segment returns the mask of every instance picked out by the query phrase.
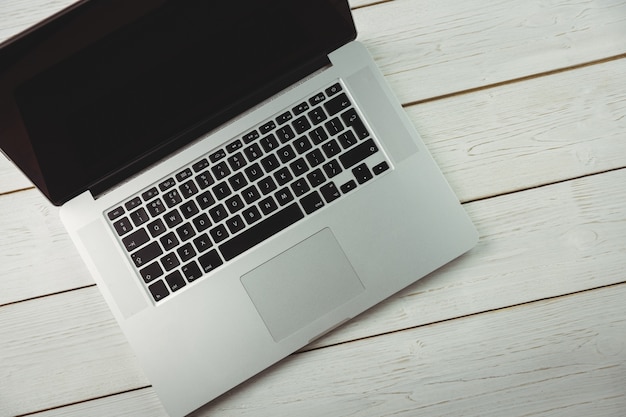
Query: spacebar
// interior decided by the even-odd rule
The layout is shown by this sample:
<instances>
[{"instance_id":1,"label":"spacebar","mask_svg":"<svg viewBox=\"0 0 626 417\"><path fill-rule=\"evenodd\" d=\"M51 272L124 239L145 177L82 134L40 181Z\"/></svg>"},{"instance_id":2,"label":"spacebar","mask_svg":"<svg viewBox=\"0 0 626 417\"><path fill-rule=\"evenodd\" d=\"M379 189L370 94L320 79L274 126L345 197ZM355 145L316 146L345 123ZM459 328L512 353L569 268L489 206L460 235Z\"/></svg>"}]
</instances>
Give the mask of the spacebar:
<instances>
[{"instance_id":1,"label":"spacebar","mask_svg":"<svg viewBox=\"0 0 626 417\"><path fill-rule=\"evenodd\" d=\"M223 256L226 261L230 260L298 221L305 216L297 203L294 203L271 216L240 234L220 245L219 248Z\"/></svg>"}]
</instances>

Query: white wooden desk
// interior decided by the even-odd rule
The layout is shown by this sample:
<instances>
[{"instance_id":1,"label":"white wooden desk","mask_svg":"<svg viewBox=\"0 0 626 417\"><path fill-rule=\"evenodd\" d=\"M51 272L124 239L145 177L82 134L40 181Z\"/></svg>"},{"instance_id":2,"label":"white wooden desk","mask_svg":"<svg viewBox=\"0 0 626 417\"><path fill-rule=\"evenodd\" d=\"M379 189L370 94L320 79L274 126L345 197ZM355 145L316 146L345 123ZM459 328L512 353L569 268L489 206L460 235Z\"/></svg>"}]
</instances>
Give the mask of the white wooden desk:
<instances>
[{"instance_id":1,"label":"white wooden desk","mask_svg":"<svg viewBox=\"0 0 626 417\"><path fill-rule=\"evenodd\" d=\"M197 412L200 416L626 416L626 0L496 0L406 0L384 1L352 0L360 40L368 46L482 235L476 249ZM0 416L161 416L165 413L60 223L57 212L8 161L0 157ZM0 38L4 39L68 4L71 0L1 0L0 5Z\"/></svg>"}]
</instances>

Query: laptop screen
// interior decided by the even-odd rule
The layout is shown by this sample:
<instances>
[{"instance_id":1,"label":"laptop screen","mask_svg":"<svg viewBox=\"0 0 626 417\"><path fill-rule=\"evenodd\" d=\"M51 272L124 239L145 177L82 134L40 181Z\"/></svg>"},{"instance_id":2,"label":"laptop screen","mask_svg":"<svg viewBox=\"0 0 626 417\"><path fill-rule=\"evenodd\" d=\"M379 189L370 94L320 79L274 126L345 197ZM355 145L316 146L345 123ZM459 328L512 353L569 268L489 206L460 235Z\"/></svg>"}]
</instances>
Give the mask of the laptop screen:
<instances>
[{"instance_id":1,"label":"laptop screen","mask_svg":"<svg viewBox=\"0 0 626 417\"><path fill-rule=\"evenodd\" d=\"M357 36L346 0L252 0L240 1L168 0L107 1L91 0L69 9L0 48L0 147L54 204L61 204L89 188L103 190L221 124L326 63L326 54Z\"/></svg>"}]
</instances>

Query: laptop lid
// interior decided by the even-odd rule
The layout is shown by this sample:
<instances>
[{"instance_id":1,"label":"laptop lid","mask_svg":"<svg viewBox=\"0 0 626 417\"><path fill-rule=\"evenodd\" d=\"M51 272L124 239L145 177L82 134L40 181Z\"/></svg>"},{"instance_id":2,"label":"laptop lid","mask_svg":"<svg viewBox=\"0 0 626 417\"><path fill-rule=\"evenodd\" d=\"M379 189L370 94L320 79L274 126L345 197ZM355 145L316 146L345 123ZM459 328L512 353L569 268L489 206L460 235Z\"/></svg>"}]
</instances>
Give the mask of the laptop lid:
<instances>
[{"instance_id":1,"label":"laptop lid","mask_svg":"<svg viewBox=\"0 0 626 417\"><path fill-rule=\"evenodd\" d=\"M327 54L357 37L347 0L255 0L217 2L198 0L145 0L129 2L122 0L87 0L76 4L0 46L0 148L29 178L53 204L59 205L89 189L96 196L312 72L328 64Z\"/></svg>"}]
</instances>

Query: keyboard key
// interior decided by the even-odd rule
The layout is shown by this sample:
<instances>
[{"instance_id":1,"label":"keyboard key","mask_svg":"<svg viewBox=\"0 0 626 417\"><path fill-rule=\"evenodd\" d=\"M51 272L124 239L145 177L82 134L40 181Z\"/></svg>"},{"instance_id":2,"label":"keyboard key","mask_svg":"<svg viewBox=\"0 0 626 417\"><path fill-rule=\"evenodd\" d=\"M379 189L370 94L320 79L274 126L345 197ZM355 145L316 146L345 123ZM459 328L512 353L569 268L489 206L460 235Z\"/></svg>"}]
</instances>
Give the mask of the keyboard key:
<instances>
[{"instance_id":1,"label":"keyboard key","mask_svg":"<svg viewBox=\"0 0 626 417\"><path fill-rule=\"evenodd\" d=\"M320 185L326 181L326 179L324 175L320 169L318 168L308 174L307 174L306 178L313 188L314 188Z\"/></svg>"},{"instance_id":2,"label":"keyboard key","mask_svg":"<svg viewBox=\"0 0 626 417\"><path fill-rule=\"evenodd\" d=\"M175 271L164 278L166 280L168 285L172 292L178 291L180 289L186 285L186 283L182 275L179 271Z\"/></svg>"},{"instance_id":3,"label":"keyboard key","mask_svg":"<svg viewBox=\"0 0 626 417\"><path fill-rule=\"evenodd\" d=\"M311 143L307 137L306 136L302 136L294 141L293 145L298 153L301 154L311 149L312 147Z\"/></svg>"},{"instance_id":4,"label":"keyboard key","mask_svg":"<svg viewBox=\"0 0 626 417\"><path fill-rule=\"evenodd\" d=\"M182 272L187 280L190 283L194 281L202 276L202 272L197 264L197 263L193 261L186 265L181 268Z\"/></svg>"},{"instance_id":5,"label":"keyboard key","mask_svg":"<svg viewBox=\"0 0 626 417\"><path fill-rule=\"evenodd\" d=\"M153 263L140 270L140 274L142 277L145 283L150 283L155 279L163 275L163 271L161 267L158 262L153 262Z\"/></svg>"},{"instance_id":6,"label":"keyboard key","mask_svg":"<svg viewBox=\"0 0 626 417\"><path fill-rule=\"evenodd\" d=\"M249 161L252 162L259 158L264 154L261 150L261 149L257 143L254 143L244 149L244 152Z\"/></svg>"},{"instance_id":7,"label":"keyboard key","mask_svg":"<svg viewBox=\"0 0 626 417\"><path fill-rule=\"evenodd\" d=\"M335 136L336 135L344 130L344 126L343 125L338 117L336 117L325 123L325 125L326 129L331 136Z\"/></svg>"},{"instance_id":8,"label":"keyboard key","mask_svg":"<svg viewBox=\"0 0 626 417\"><path fill-rule=\"evenodd\" d=\"M131 253L131 258L137 268L142 267L162 254L163 252L157 242L153 242L132 254Z\"/></svg>"},{"instance_id":9,"label":"keyboard key","mask_svg":"<svg viewBox=\"0 0 626 417\"><path fill-rule=\"evenodd\" d=\"M132 252L146 243L150 240L147 232L143 228L134 232L122 239L123 244L128 252Z\"/></svg>"},{"instance_id":10,"label":"keyboard key","mask_svg":"<svg viewBox=\"0 0 626 417\"><path fill-rule=\"evenodd\" d=\"M129 232L133 229L133 227L131 223L128 219L129 218L124 217L118 221L113 224L114 228L119 236L122 236Z\"/></svg>"},{"instance_id":11,"label":"keyboard key","mask_svg":"<svg viewBox=\"0 0 626 417\"><path fill-rule=\"evenodd\" d=\"M169 191L163 195L163 198L168 207L171 208L177 205L181 202L182 202L182 198L179 193L178 190L174 189Z\"/></svg>"},{"instance_id":12,"label":"keyboard key","mask_svg":"<svg viewBox=\"0 0 626 417\"><path fill-rule=\"evenodd\" d=\"M291 140L296 137L296 135L293 130L289 125L279 128L276 132L276 134L277 138L282 142L280 143L285 143Z\"/></svg>"},{"instance_id":13,"label":"keyboard key","mask_svg":"<svg viewBox=\"0 0 626 417\"><path fill-rule=\"evenodd\" d=\"M335 200L341 196L341 194L339 190L338 190L333 182L331 182L326 184L319 189L327 203L329 203Z\"/></svg>"},{"instance_id":14,"label":"keyboard key","mask_svg":"<svg viewBox=\"0 0 626 417\"><path fill-rule=\"evenodd\" d=\"M219 180L223 179L229 175L231 171L230 170L227 165L226 162L222 161L216 165L211 168L211 170L216 179Z\"/></svg>"},{"instance_id":15,"label":"keyboard key","mask_svg":"<svg viewBox=\"0 0 626 417\"><path fill-rule=\"evenodd\" d=\"M194 229L190 223L185 223L185 224L177 228L176 231L181 240L184 242L193 237L196 233Z\"/></svg>"},{"instance_id":16,"label":"keyboard key","mask_svg":"<svg viewBox=\"0 0 626 417\"><path fill-rule=\"evenodd\" d=\"M242 141L237 139L237 140L234 141L226 145L226 149L228 153L232 153L241 148L242 148L243 144Z\"/></svg>"},{"instance_id":17,"label":"keyboard key","mask_svg":"<svg viewBox=\"0 0 626 417\"><path fill-rule=\"evenodd\" d=\"M293 121L292 124L297 134L301 134L305 132L311 128L311 124L305 116L302 116Z\"/></svg>"},{"instance_id":18,"label":"keyboard key","mask_svg":"<svg viewBox=\"0 0 626 417\"><path fill-rule=\"evenodd\" d=\"M283 206L294 200L294 197L292 193L289 188L285 187L274 194L276 201L280 204L278 205Z\"/></svg>"},{"instance_id":19,"label":"keyboard key","mask_svg":"<svg viewBox=\"0 0 626 417\"><path fill-rule=\"evenodd\" d=\"M291 112L287 111L287 112L280 114L282 115L277 116L276 121L280 126L293 118L293 116Z\"/></svg>"},{"instance_id":20,"label":"keyboard key","mask_svg":"<svg viewBox=\"0 0 626 417\"><path fill-rule=\"evenodd\" d=\"M309 107L307 103L306 102L302 102L294 107L293 108L292 110L295 115L299 115L309 109Z\"/></svg>"},{"instance_id":21,"label":"keyboard key","mask_svg":"<svg viewBox=\"0 0 626 417\"><path fill-rule=\"evenodd\" d=\"M341 94L333 98L324 104L325 109L331 116L336 114L345 109L351 106L350 101L345 93L341 93Z\"/></svg>"},{"instance_id":22,"label":"keyboard key","mask_svg":"<svg viewBox=\"0 0 626 417\"><path fill-rule=\"evenodd\" d=\"M204 273L208 273L212 271L216 268L223 264L222 260L216 250L211 250L211 251L201 256L198 260Z\"/></svg>"},{"instance_id":23,"label":"keyboard key","mask_svg":"<svg viewBox=\"0 0 626 417\"><path fill-rule=\"evenodd\" d=\"M149 286L149 291L150 291L155 302L161 301L161 300L169 295L169 292L163 280L160 280Z\"/></svg>"},{"instance_id":24,"label":"keyboard key","mask_svg":"<svg viewBox=\"0 0 626 417\"><path fill-rule=\"evenodd\" d=\"M332 140L322 145L322 148L324 152L328 158L331 158L335 156L341 152L341 149L339 145L336 140Z\"/></svg>"},{"instance_id":25,"label":"keyboard key","mask_svg":"<svg viewBox=\"0 0 626 417\"><path fill-rule=\"evenodd\" d=\"M206 213L202 213L197 217L192 220L192 222L198 232L201 232L205 230L212 225L210 220L207 214Z\"/></svg>"},{"instance_id":26,"label":"keyboard key","mask_svg":"<svg viewBox=\"0 0 626 417\"><path fill-rule=\"evenodd\" d=\"M260 220L261 219L261 215L258 209L254 206L248 208L242 212L242 217L244 218L248 225L250 225Z\"/></svg>"},{"instance_id":27,"label":"keyboard key","mask_svg":"<svg viewBox=\"0 0 626 417\"><path fill-rule=\"evenodd\" d=\"M219 248L223 256L226 261L230 260L284 229L288 227L304 217L304 215L296 202L292 204L251 227L238 235L220 245Z\"/></svg>"},{"instance_id":28,"label":"keyboard key","mask_svg":"<svg viewBox=\"0 0 626 417\"><path fill-rule=\"evenodd\" d=\"M322 153L319 149L314 149L314 150L307 154L306 158L309 163L310 167L315 167L321 164L325 161L325 158Z\"/></svg>"},{"instance_id":29,"label":"keyboard key","mask_svg":"<svg viewBox=\"0 0 626 417\"><path fill-rule=\"evenodd\" d=\"M341 192L345 194L355 189L357 186L356 182L354 180L350 180L342 185L340 187Z\"/></svg>"},{"instance_id":30,"label":"keyboard key","mask_svg":"<svg viewBox=\"0 0 626 417\"><path fill-rule=\"evenodd\" d=\"M255 130L252 131L244 135L242 138L244 142L244 143L248 144L252 142L260 137L260 134Z\"/></svg>"},{"instance_id":31,"label":"keyboard key","mask_svg":"<svg viewBox=\"0 0 626 417\"><path fill-rule=\"evenodd\" d=\"M363 142L342 155L339 156L339 159L345 169L350 168L370 156L378 152L378 148L372 139L370 139L364 142Z\"/></svg>"},{"instance_id":32,"label":"keyboard key","mask_svg":"<svg viewBox=\"0 0 626 417\"><path fill-rule=\"evenodd\" d=\"M207 250L212 246L212 242L209 237L206 233L203 233L203 234L193 240L193 243L196 249L199 253L201 253Z\"/></svg>"},{"instance_id":33,"label":"keyboard key","mask_svg":"<svg viewBox=\"0 0 626 417\"><path fill-rule=\"evenodd\" d=\"M309 103L313 106L314 106L324 101L326 98L323 92L319 92L321 93L318 93L314 96L309 99Z\"/></svg>"},{"instance_id":34,"label":"keyboard key","mask_svg":"<svg viewBox=\"0 0 626 417\"><path fill-rule=\"evenodd\" d=\"M306 213L310 214L317 210L318 210L324 206L324 203L321 197L317 191L314 191L301 199L300 201Z\"/></svg>"},{"instance_id":35,"label":"keyboard key","mask_svg":"<svg viewBox=\"0 0 626 417\"><path fill-rule=\"evenodd\" d=\"M276 128L276 125L274 121L269 121L259 127L261 134L266 134L270 132Z\"/></svg>"},{"instance_id":36,"label":"keyboard key","mask_svg":"<svg viewBox=\"0 0 626 417\"><path fill-rule=\"evenodd\" d=\"M229 235L224 225L220 224L214 228L209 232L214 242L218 243L226 239Z\"/></svg>"},{"instance_id":37,"label":"keyboard key","mask_svg":"<svg viewBox=\"0 0 626 417\"><path fill-rule=\"evenodd\" d=\"M215 163L224 158L225 156L226 158L226 151L222 149L219 149L209 156L210 161L214 163Z\"/></svg>"},{"instance_id":38,"label":"keyboard key","mask_svg":"<svg viewBox=\"0 0 626 417\"><path fill-rule=\"evenodd\" d=\"M352 131L348 131L338 136L338 139L340 143L344 149L347 149L351 147L357 143L358 141L356 137Z\"/></svg>"},{"instance_id":39,"label":"keyboard key","mask_svg":"<svg viewBox=\"0 0 626 417\"><path fill-rule=\"evenodd\" d=\"M214 180L209 171L207 170L195 177L196 182L200 188L201 189L205 189L210 186L214 184Z\"/></svg>"},{"instance_id":40,"label":"keyboard key","mask_svg":"<svg viewBox=\"0 0 626 417\"><path fill-rule=\"evenodd\" d=\"M148 224L146 227L148 231L153 238L157 237L166 231L166 228L161 219L156 219L156 220Z\"/></svg>"},{"instance_id":41,"label":"keyboard key","mask_svg":"<svg viewBox=\"0 0 626 417\"><path fill-rule=\"evenodd\" d=\"M152 217L156 217L163 213L166 209L166 208L163 203L159 198L148 203L147 208Z\"/></svg>"},{"instance_id":42,"label":"keyboard key","mask_svg":"<svg viewBox=\"0 0 626 417\"><path fill-rule=\"evenodd\" d=\"M286 163L290 161L296 157L296 154L292 146L288 144L281 148L277 153L278 156L281 161L281 162Z\"/></svg>"},{"instance_id":43,"label":"keyboard key","mask_svg":"<svg viewBox=\"0 0 626 417\"><path fill-rule=\"evenodd\" d=\"M269 135L264 137L260 142L263 149L266 153L268 153L277 148L279 144L277 138L272 134Z\"/></svg>"},{"instance_id":44,"label":"keyboard key","mask_svg":"<svg viewBox=\"0 0 626 417\"><path fill-rule=\"evenodd\" d=\"M317 145L326 141L329 137L323 127L317 127L309 133L309 136L312 142Z\"/></svg>"},{"instance_id":45,"label":"keyboard key","mask_svg":"<svg viewBox=\"0 0 626 417\"><path fill-rule=\"evenodd\" d=\"M247 204L251 204L259 199L260 199L261 196L256 186L252 185L241 192L242 195Z\"/></svg>"},{"instance_id":46,"label":"keyboard key","mask_svg":"<svg viewBox=\"0 0 626 417\"><path fill-rule=\"evenodd\" d=\"M125 208L130 211L138 207L142 204L142 202L140 197L136 197L125 203Z\"/></svg>"},{"instance_id":47,"label":"keyboard key","mask_svg":"<svg viewBox=\"0 0 626 417\"><path fill-rule=\"evenodd\" d=\"M173 210L167 213L163 218L165 222L169 228L172 228L176 226L181 223L182 223L183 219L177 209L173 209Z\"/></svg>"},{"instance_id":48,"label":"keyboard key","mask_svg":"<svg viewBox=\"0 0 626 417\"><path fill-rule=\"evenodd\" d=\"M239 215L236 215L226 221L226 224L232 235L242 230L245 226L244 222L242 219Z\"/></svg>"},{"instance_id":49,"label":"keyboard key","mask_svg":"<svg viewBox=\"0 0 626 417\"><path fill-rule=\"evenodd\" d=\"M308 112L308 116L314 126L322 122L327 119L327 117L324 111L321 107L318 107Z\"/></svg>"},{"instance_id":50,"label":"keyboard key","mask_svg":"<svg viewBox=\"0 0 626 417\"><path fill-rule=\"evenodd\" d=\"M221 201L227 197L232 194L232 191L226 182L222 182L212 188L213 193L216 198Z\"/></svg>"},{"instance_id":51,"label":"keyboard key","mask_svg":"<svg viewBox=\"0 0 626 417\"><path fill-rule=\"evenodd\" d=\"M207 159L205 158L204 158L199 161L193 164L192 167L195 173L196 172L197 173L205 169L209 166L209 163Z\"/></svg>"},{"instance_id":52,"label":"keyboard key","mask_svg":"<svg viewBox=\"0 0 626 417\"><path fill-rule=\"evenodd\" d=\"M272 178L268 176L259 181L258 186L264 196L273 191L277 188L276 184Z\"/></svg>"},{"instance_id":53,"label":"keyboard key","mask_svg":"<svg viewBox=\"0 0 626 417\"><path fill-rule=\"evenodd\" d=\"M152 188L144 192L142 195L143 200L147 202L148 201L157 196L159 193L156 187L152 187Z\"/></svg>"},{"instance_id":54,"label":"keyboard key","mask_svg":"<svg viewBox=\"0 0 626 417\"><path fill-rule=\"evenodd\" d=\"M180 206L180 210L185 218L186 219L188 219L195 215L199 212L199 210L196 204L195 204L193 200L190 200Z\"/></svg>"},{"instance_id":55,"label":"keyboard key","mask_svg":"<svg viewBox=\"0 0 626 417\"><path fill-rule=\"evenodd\" d=\"M299 197L303 195L311 189L304 178L300 178L295 181L291 184L291 187L295 195Z\"/></svg>"},{"instance_id":56,"label":"keyboard key","mask_svg":"<svg viewBox=\"0 0 626 417\"><path fill-rule=\"evenodd\" d=\"M174 248L179 245L179 241L174 232L169 232L169 233L160 238L160 241L166 251L172 250Z\"/></svg>"},{"instance_id":57,"label":"keyboard key","mask_svg":"<svg viewBox=\"0 0 626 417\"><path fill-rule=\"evenodd\" d=\"M264 215L268 215L277 209L278 209L278 207L276 203L272 197L271 196L264 199L259 202L259 207L263 213Z\"/></svg>"},{"instance_id":58,"label":"keyboard key","mask_svg":"<svg viewBox=\"0 0 626 417\"><path fill-rule=\"evenodd\" d=\"M325 90L326 95L329 97L330 97L336 94L342 90L341 84L339 83L337 83L333 85Z\"/></svg>"},{"instance_id":59,"label":"keyboard key","mask_svg":"<svg viewBox=\"0 0 626 417\"><path fill-rule=\"evenodd\" d=\"M286 183L290 182L293 178L292 174L291 173L287 167L283 167L274 173L274 177L279 187L280 186L287 184Z\"/></svg>"},{"instance_id":60,"label":"keyboard key","mask_svg":"<svg viewBox=\"0 0 626 417\"><path fill-rule=\"evenodd\" d=\"M232 169L232 171L236 171L242 168L248 163L241 152L238 152L227 159Z\"/></svg>"},{"instance_id":61,"label":"keyboard key","mask_svg":"<svg viewBox=\"0 0 626 417\"><path fill-rule=\"evenodd\" d=\"M271 154L261 160L261 164L265 170L265 172L269 173L274 170L278 168L280 164L278 160L275 155Z\"/></svg>"},{"instance_id":62,"label":"keyboard key","mask_svg":"<svg viewBox=\"0 0 626 417\"><path fill-rule=\"evenodd\" d=\"M191 243L187 243L179 248L176 251L181 262L186 262L191 259L196 255L196 253Z\"/></svg>"},{"instance_id":63,"label":"keyboard key","mask_svg":"<svg viewBox=\"0 0 626 417\"><path fill-rule=\"evenodd\" d=\"M204 210L211 206L217 202L215 200L209 191L207 191L197 196L196 200L201 209Z\"/></svg>"},{"instance_id":64,"label":"keyboard key","mask_svg":"<svg viewBox=\"0 0 626 417\"><path fill-rule=\"evenodd\" d=\"M185 198L189 198L198 193L198 189L193 180L189 180L180 186L179 188L181 195Z\"/></svg>"},{"instance_id":65,"label":"keyboard key","mask_svg":"<svg viewBox=\"0 0 626 417\"><path fill-rule=\"evenodd\" d=\"M233 191L237 192L238 191L247 185L248 183L243 174L243 173L240 172L232 176L228 179L229 183L233 190Z\"/></svg>"},{"instance_id":66,"label":"keyboard key","mask_svg":"<svg viewBox=\"0 0 626 417\"><path fill-rule=\"evenodd\" d=\"M170 271L179 265L180 265L180 263L178 259L174 253L173 252L168 254L167 254L160 259L160 261L166 272Z\"/></svg>"},{"instance_id":67,"label":"keyboard key","mask_svg":"<svg viewBox=\"0 0 626 417\"><path fill-rule=\"evenodd\" d=\"M342 119L346 125L351 127L355 132L357 137L362 140L368 137L369 133L367 129L362 121L358 115L355 109L350 109L341 114Z\"/></svg>"},{"instance_id":68,"label":"keyboard key","mask_svg":"<svg viewBox=\"0 0 626 417\"><path fill-rule=\"evenodd\" d=\"M244 208L244 204L240 196L238 195L234 195L234 196L226 200L225 203L226 207L227 207L231 214L233 214L243 209Z\"/></svg>"},{"instance_id":69,"label":"keyboard key","mask_svg":"<svg viewBox=\"0 0 626 417\"><path fill-rule=\"evenodd\" d=\"M188 179L193 175L191 169L188 168L176 174L176 179L180 182L184 181Z\"/></svg>"},{"instance_id":70,"label":"keyboard key","mask_svg":"<svg viewBox=\"0 0 626 417\"><path fill-rule=\"evenodd\" d=\"M290 164L290 167L294 175L294 177L298 177L302 175L307 172L309 168L307 164L303 158L299 158Z\"/></svg>"},{"instance_id":71,"label":"keyboard key","mask_svg":"<svg viewBox=\"0 0 626 417\"><path fill-rule=\"evenodd\" d=\"M372 169L375 175L379 175L389 169L389 166L387 162L385 161L384 161L374 166L373 169Z\"/></svg>"},{"instance_id":72,"label":"keyboard key","mask_svg":"<svg viewBox=\"0 0 626 417\"><path fill-rule=\"evenodd\" d=\"M340 165L336 160L332 160L323 166L323 168L328 178L332 178L339 174L343 171Z\"/></svg>"},{"instance_id":73,"label":"keyboard key","mask_svg":"<svg viewBox=\"0 0 626 417\"><path fill-rule=\"evenodd\" d=\"M365 163L359 165L352 169L353 174L359 184L362 184L372 179L373 175Z\"/></svg>"},{"instance_id":74,"label":"keyboard key","mask_svg":"<svg viewBox=\"0 0 626 417\"><path fill-rule=\"evenodd\" d=\"M120 206L115 209L110 211L107 215L108 217L111 221L116 219L120 217L125 213L124 209Z\"/></svg>"},{"instance_id":75,"label":"keyboard key","mask_svg":"<svg viewBox=\"0 0 626 417\"><path fill-rule=\"evenodd\" d=\"M176 183L177 182L173 179L175 178L170 178L164 181L159 184L159 188L161 191L165 191L169 189L175 185Z\"/></svg>"},{"instance_id":76,"label":"keyboard key","mask_svg":"<svg viewBox=\"0 0 626 417\"><path fill-rule=\"evenodd\" d=\"M219 204L209 210L209 214L211 217L214 223L218 223L228 217L228 213L225 207L221 204Z\"/></svg>"}]
</instances>

